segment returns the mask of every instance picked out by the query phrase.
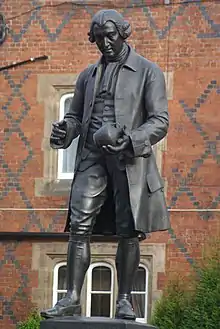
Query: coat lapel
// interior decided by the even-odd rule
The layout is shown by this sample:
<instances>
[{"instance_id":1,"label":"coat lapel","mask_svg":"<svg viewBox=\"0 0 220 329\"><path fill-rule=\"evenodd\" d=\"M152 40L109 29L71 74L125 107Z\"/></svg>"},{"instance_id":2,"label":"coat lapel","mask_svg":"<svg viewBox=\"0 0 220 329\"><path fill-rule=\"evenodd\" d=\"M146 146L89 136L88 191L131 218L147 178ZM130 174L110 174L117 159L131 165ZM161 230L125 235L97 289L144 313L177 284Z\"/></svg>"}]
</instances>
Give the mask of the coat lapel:
<instances>
[{"instance_id":1,"label":"coat lapel","mask_svg":"<svg viewBox=\"0 0 220 329\"><path fill-rule=\"evenodd\" d=\"M99 65L99 61L95 66L91 73L91 74L88 79L85 97L85 102L84 111L83 122L84 124L88 122L91 116L92 111L94 106L95 98L99 81L100 79L102 67Z\"/></svg>"},{"instance_id":2,"label":"coat lapel","mask_svg":"<svg viewBox=\"0 0 220 329\"><path fill-rule=\"evenodd\" d=\"M115 92L115 112L116 122L123 126L125 125L128 129L130 129L132 120L134 106L133 103L136 99L131 95L133 94L132 90L133 88L134 72L130 71L126 69L122 68L119 73Z\"/></svg>"},{"instance_id":3,"label":"coat lapel","mask_svg":"<svg viewBox=\"0 0 220 329\"><path fill-rule=\"evenodd\" d=\"M115 93L115 112L116 120L121 126L125 126L129 129L131 129L133 112L135 107L136 97L138 91L139 81L137 77L136 71L138 70L137 55L130 46L130 51L129 55L126 61L122 67L119 73Z\"/></svg>"}]
</instances>

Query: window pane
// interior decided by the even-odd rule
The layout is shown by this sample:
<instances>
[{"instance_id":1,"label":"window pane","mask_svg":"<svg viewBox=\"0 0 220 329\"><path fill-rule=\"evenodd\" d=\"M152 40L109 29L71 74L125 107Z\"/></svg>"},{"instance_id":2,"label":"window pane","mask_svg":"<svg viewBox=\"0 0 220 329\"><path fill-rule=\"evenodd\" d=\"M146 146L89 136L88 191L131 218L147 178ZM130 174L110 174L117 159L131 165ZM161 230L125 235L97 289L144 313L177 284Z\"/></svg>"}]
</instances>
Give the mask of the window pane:
<instances>
[{"instance_id":1,"label":"window pane","mask_svg":"<svg viewBox=\"0 0 220 329\"><path fill-rule=\"evenodd\" d=\"M131 290L136 291L140 291L145 292L146 290L146 271L143 267L139 267L136 273L135 280L134 279L133 289Z\"/></svg>"},{"instance_id":2,"label":"window pane","mask_svg":"<svg viewBox=\"0 0 220 329\"><path fill-rule=\"evenodd\" d=\"M110 291L111 289L111 271L108 267L102 266L98 266L94 268L92 272L92 291Z\"/></svg>"},{"instance_id":3,"label":"window pane","mask_svg":"<svg viewBox=\"0 0 220 329\"><path fill-rule=\"evenodd\" d=\"M143 294L132 294L132 304L137 318L145 318L145 295Z\"/></svg>"},{"instance_id":4,"label":"window pane","mask_svg":"<svg viewBox=\"0 0 220 329\"><path fill-rule=\"evenodd\" d=\"M110 315L110 294L92 294L91 297L91 316L102 316L109 317Z\"/></svg>"},{"instance_id":5,"label":"window pane","mask_svg":"<svg viewBox=\"0 0 220 329\"><path fill-rule=\"evenodd\" d=\"M58 290L66 290L67 285L66 282L66 266L61 266L58 271Z\"/></svg>"},{"instance_id":6,"label":"window pane","mask_svg":"<svg viewBox=\"0 0 220 329\"><path fill-rule=\"evenodd\" d=\"M65 297L66 295L66 293L58 293L57 296L58 296L57 300L59 300Z\"/></svg>"}]
</instances>

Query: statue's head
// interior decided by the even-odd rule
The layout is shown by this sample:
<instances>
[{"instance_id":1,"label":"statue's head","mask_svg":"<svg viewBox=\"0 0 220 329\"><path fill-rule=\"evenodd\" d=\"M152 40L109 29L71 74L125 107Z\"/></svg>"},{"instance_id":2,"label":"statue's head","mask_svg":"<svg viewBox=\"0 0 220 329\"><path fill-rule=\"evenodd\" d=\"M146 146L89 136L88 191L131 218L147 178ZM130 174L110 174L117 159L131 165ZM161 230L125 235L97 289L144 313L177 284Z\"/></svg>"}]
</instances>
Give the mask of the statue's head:
<instances>
[{"instance_id":1,"label":"statue's head","mask_svg":"<svg viewBox=\"0 0 220 329\"><path fill-rule=\"evenodd\" d=\"M90 42L93 43L95 42L97 46L104 56L109 60L115 58L121 51L124 43L126 39L130 36L131 32L131 28L129 23L125 20L121 14L114 10L101 10L95 14L92 20L89 33L88 32Z\"/></svg>"}]
</instances>

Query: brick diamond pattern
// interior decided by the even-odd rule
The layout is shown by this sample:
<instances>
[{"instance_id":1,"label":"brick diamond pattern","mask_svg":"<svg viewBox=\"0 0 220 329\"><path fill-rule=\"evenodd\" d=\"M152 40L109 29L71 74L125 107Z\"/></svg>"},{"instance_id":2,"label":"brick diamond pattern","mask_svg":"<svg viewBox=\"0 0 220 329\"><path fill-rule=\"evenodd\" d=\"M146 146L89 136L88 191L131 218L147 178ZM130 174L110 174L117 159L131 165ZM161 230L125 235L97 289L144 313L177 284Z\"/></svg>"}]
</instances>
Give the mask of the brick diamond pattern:
<instances>
[{"instance_id":1,"label":"brick diamond pattern","mask_svg":"<svg viewBox=\"0 0 220 329\"><path fill-rule=\"evenodd\" d=\"M210 154L219 166L220 162L220 154L217 153L217 143L219 138L219 134L213 141L208 134L201 125L198 121L196 115L199 110L200 106L205 103L213 89L217 92L219 88L217 84L217 81L213 80L207 86L203 93L198 97L196 102L193 108L189 108L183 99L179 101L179 102L190 121L193 125L198 133L201 135L205 142L205 148L203 152L199 158L194 161L194 165L190 169L186 177L182 178L180 174L173 167L173 173L179 181L179 188L176 193L172 196L170 208L175 207L177 199L184 193L187 193L188 197L192 201L195 208L200 209L201 207L199 202L193 194L192 190L187 185L188 181L194 173L196 173L203 164L204 161ZM213 200L209 208L215 208L219 205L220 199L220 191ZM199 213L202 218L206 220L212 217L212 213L206 213Z\"/></svg>"},{"instance_id":2,"label":"brick diamond pattern","mask_svg":"<svg viewBox=\"0 0 220 329\"><path fill-rule=\"evenodd\" d=\"M0 248L3 255L0 261L0 267L1 277L7 278L4 287L4 291L0 292L1 297L0 301L2 306L4 318L10 318L10 324L17 324L23 316L26 316L27 312L31 310L32 304L29 297L32 287L37 286L37 275L30 270L31 254L31 244L26 243L26 251L23 250L21 243L17 242L0 242ZM15 306L19 301L19 309ZM23 306L23 309L20 309L21 305Z\"/></svg>"},{"instance_id":3,"label":"brick diamond pattern","mask_svg":"<svg viewBox=\"0 0 220 329\"><path fill-rule=\"evenodd\" d=\"M30 144L30 142L25 135L21 128L21 124L23 120L28 114L30 110L30 106L26 100L25 97L21 91L22 87L27 80L31 73L30 71L26 72L22 78L19 83L15 83L7 70L3 72L4 77L8 84L11 90L11 94L5 104L3 104L2 109L4 113L6 119L9 123L10 128L6 128L4 132L4 137L0 144L1 149L4 149L4 145L9 142L10 137L13 133L17 134L24 145L27 151L27 155L21 162L19 167L16 171L12 171L9 166L7 162L4 161L4 157L2 157L2 166L5 170L8 179L7 183L2 191L0 191L0 200L2 200L7 196L11 189L16 189L23 201L27 208L33 208L31 202L23 190L19 182L19 179L28 163L32 159L33 155L33 150ZM18 97L20 100L23 107L20 114L18 118L14 119L10 111L10 106L14 97ZM39 230L43 230L42 225L41 227L37 214L33 211L29 211L29 220L33 223L38 224ZM28 222L23 229L24 231L28 231Z\"/></svg>"},{"instance_id":4,"label":"brick diamond pattern","mask_svg":"<svg viewBox=\"0 0 220 329\"><path fill-rule=\"evenodd\" d=\"M35 285L36 286L37 282L34 284L32 279L35 278L36 281L36 276L32 275L31 271L29 270L31 258L31 247L27 244L25 253L26 259L23 259L24 252L21 248L21 244L18 242L1 242L0 245L3 256L0 261L0 267L1 277L7 278L7 284L5 281L4 291L0 291L1 298L0 301L1 302L4 316L9 318L11 324L16 324L20 321L22 314L26 315L27 309L31 309L32 306L30 301L28 299L28 293L30 293L31 287ZM23 303L24 309L22 310L14 308L18 301ZM18 277L18 281L14 279ZM25 270L24 265L27 265Z\"/></svg>"},{"instance_id":5,"label":"brick diamond pattern","mask_svg":"<svg viewBox=\"0 0 220 329\"><path fill-rule=\"evenodd\" d=\"M27 194L21 183L21 178L35 156L35 149L32 144L32 140L26 135L23 129L23 122L30 114L32 105L25 94L23 87L26 85L34 72L25 69L20 75L20 82L15 81L12 70L1 73L3 79L8 85L10 92L2 106L2 113L8 126L4 130L4 135L0 143L0 151L4 150L14 134L26 151L25 156L21 159L16 170L11 167L4 155L1 154L1 166L5 174L5 183L0 192L0 200L2 207L4 201L13 190L20 196L24 206L28 209L25 222L21 220L22 225L18 226L20 231L31 231L35 226L35 231L48 232L60 230L65 220L65 212L61 211L48 213L42 220L43 215L34 210L38 201L32 197ZM220 98L220 82L217 75L213 74L212 79L207 81L206 89L200 91L193 106L188 106L188 99L178 99L181 110L193 127L195 131L204 141L204 148L200 155L194 160L192 165L184 175L175 167L170 170L178 183L178 187L170 198L169 208L175 208L179 199L185 194L196 210L202 208L200 201L193 188L189 183L192 176L200 171L205 161L210 157L219 165L220 161L219 146L220 132L213 138L200 121L199 116L201 108L209 101L210 95L214 93L216 98ZM23 298L26 303L27 290L31 287L29 270L32 264L26 263L16 255L19 248L19 243L1 243L0 253L0 273L10 264L20 278L20 286L15 289L12 294L7 297L5 293L0 291L0 302L3 306L4 315L9 318L10 323L16 324L19 319L16 314L16 301ZM62 39L63 32L69 23L74 21L79 10L74 6L59 17L59 24L51 29L43 15L44 8L40 8L43 2L36 0L30 0L30 5L38 8L26 16L20 30L16 32L11 28L9 34L14 43L19 44L25 39L32 25L37 23L40 29L44 34L48 43L54 43ZM150 6L144 5L140 9L140 14L150 30L159 42L166 39L179 22L179 18L183 17L190 7L190 3L179 3L170 14L167 23L160 28L153 10ZM220 39L220 25L215 20L215 15L209 11L206 4L200 0L193 5L207 24L207 32L200 32L199 28L195 35L197 39ZM190 266L196 267L196 263L183 238L179 236L173 227L169 231L169 237L185 258ZM121 8L122 15L131 15L134 6L138 4L140 0L130 0L128 8ZM213 217L212 212L198 212L197 215L203 223L211 221ZM220 191L213 196L209 208L218 208L220 204ZM82 8L90 17L96 12L96 8L88 5L82 0ZM11 105L16 97L21 105L15 118L11 110ZM0 9L4 5L5 1L1 0ZM48 207L53 207L51 201ZM26 258L31 260L31 254Z\"/></svg>"},{"instance_id":6,"label":"brick diamond pattern","mask_svg":"<svg viewBox=\"0 0 220 329\"><path fill-rule=\"evenodd\" d=\"M28 30L32 23L32 22L37 21L41 29L43 30L47 37L48 41L54 42L58 39L66 25L73 19L74 21L75 12L74 5L71 10L64 15L60 24L56 27L55 32L51 32L47 24L43 18L41 14L42 10L40 1L36 0L31 1L32 6L38 8L30 14L27 20L18 33L16 33L10 28L10 33L12 38L14 42L20 42ZM168 21L166 26L162 29L158 28L157 24L152 14L151 6L143 6L142 10L147 19L149 26L155 33L158 39L164 39L172 28L177 22L177 18L184 15L185 10L190 4L190 2L188 3L179 4L175 12L171 14ZM205 5L202 4L202 0L198 0L196 4L195 4L199 9L204 19L209 24L211 31L207 33L198 33L197 38L220 38L220 24L216 24L214 20L211 19ZM140 4L140 0L131 0L128 4L128 8L123 8L120 12L124 15L131 11L133 6ZM82 1L80 2L85 3L84 8L88 14L92 16L95 12L95 8L88 5L86 5L86 1Z\"/></svg>"},{"instance_id":7,"label":"brick diamond pattern","mask_svg":"<svg viewBox=\"0 0 220 329\"><path fill-rule=\"evenodd\" d=\"M202 4L198 4L200 11L202 15L207 22L211 28L212 32L203 33L199 33L198 36L198 38L220 38L220 24L214 23L216 22L212 19L211 18L207 10L207 7L201 3Z\"/></svg>"}]
</instances>

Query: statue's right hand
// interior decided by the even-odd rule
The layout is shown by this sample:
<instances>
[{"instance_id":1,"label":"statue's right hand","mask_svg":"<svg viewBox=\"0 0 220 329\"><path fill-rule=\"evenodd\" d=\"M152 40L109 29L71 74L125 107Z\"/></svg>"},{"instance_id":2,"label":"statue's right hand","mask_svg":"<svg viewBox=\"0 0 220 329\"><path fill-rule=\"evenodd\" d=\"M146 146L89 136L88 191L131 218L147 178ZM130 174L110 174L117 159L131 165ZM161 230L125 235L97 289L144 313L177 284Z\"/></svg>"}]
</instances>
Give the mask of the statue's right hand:
<instances>
[{"instance_id":1,"label":"statue's right hand","mask_svg":"<svg viewBox=\"0 0 220 329\"><path fill-rule=\"evenodd\" d=\"M50 143L52 147L57 146L59 149L59 146L62 146L66 136L67 132L67 124L65 120L63 120L61 121L52 123L52 130L50 138Z\"/></svg>"}]
</instances>

